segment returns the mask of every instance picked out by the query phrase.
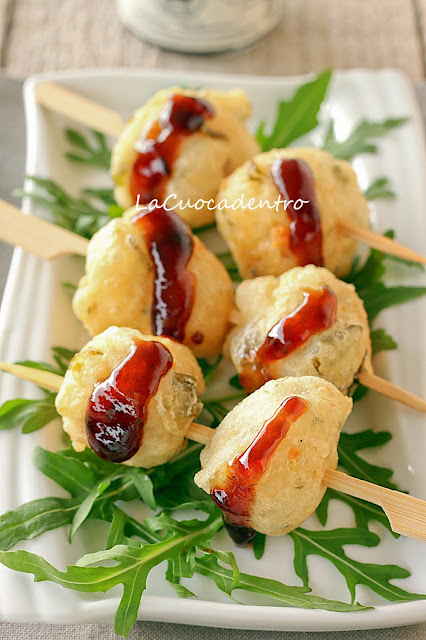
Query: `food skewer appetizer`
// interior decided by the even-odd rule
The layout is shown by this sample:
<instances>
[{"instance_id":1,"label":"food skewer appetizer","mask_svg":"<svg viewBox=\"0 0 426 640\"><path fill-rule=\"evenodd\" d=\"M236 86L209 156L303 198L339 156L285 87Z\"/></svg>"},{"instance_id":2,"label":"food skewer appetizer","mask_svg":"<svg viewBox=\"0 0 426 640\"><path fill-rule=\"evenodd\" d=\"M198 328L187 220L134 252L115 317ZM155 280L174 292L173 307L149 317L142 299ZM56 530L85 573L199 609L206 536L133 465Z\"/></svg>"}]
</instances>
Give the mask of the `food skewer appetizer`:
<instances>
[{"instance_id":1,"label":"food skewer appetizer","mask_svg":"<svg viewBox=\"0 0 426 640\"><path fill-rule=\"evenodd\" d=\"M346 395L356 381L419 411L426 412L426 401L373 374L370 332L367 315L362 301L357 294L354 286L340 280L326 268L309 265L304 267L295 267L278 277L265 276L243 281L236 289L236 302L237 312L233 314L234 326L226 340L225 351L239 373L240 382L248 392L252 392L269 380L289 376L314 375L331 382Z\"/></svg>"},{"instance_id":2,"label":"food skewer appetizer","mask_svg":"<svg viewBox=\"0 0 426 640\"><path fill-rule=\"evenodd\" d=\"M36 240L33 216L15 215L15 209L9 205L6 210L15 221L5 238L10 241L14 236L18 244L42 257L50 257L50 245L58 252L68 247L67 253L87 254L86 273L80 281L73 299L73 310L92 336L113 325L128 326L148 334L165 335L185 344L199 357L220 354L229 326L229 316L234 307L233 284L227 271L218 259L191 231L187 224L175 213L161 207L137 212L133 208L122 217L113 219L96 233L89 242L76 235L40 220L42 241ZM16 221L24 217L22 228ZM28 243L24 240L28 233L30 237ZM53 231L51 244L49 229Z\"/></svg>"},{"instance_id":3,"label":"food skewer appetizer","mask_svg":"<svg viewBox=\"0 0 426 640\"><path fill-rule=\"evenodd\" d=\"M251 106L244 92L237 89L227 92L208 89L193 90L172 87L158 92L142 107L135 112L129 122L117 131L115 123L113 133L119 136L112 153L111 164L111 176L115 186L115 197L118 205L126 209L136 205L146 205L156 199L159 204L172 199L170 206L176 206L176 212L191 226L198 227L214 222L214 200L222 179L240 165L259 151L259 146L248 130L245 124L250 115ZM35 90L39 100L43 94L43 88ZM200 206L196 208L186 205L198 201ZM103 122L99 121L96 128Z\"/></svg>"},{"instance_id":4,"label":"food skewer appetizer","mask_svg":"<svg viewBox=\"0 0 426 640\"><path fill-rule=\"evenodd\" d=\"M165 310L172 315L163 298L165 281L163 268L162 287L159 279L154 278L155 265L150 261L143 234L132 221L135 215L131 212L122 218L113 220L95 234L90 242L78 236L32 216L27 216L11 205L0 202L0 235L7 241L18 245L42 258L48 259L68 253L88 254L87 273L81 280L73 302L75 312L91 333L95 334L112 325L130 326L147 334L164 332L166 323L162 324ZM187 266L193 269L197 283L192 311L187 322L183 342L199 357L220 352L234 309L232 282L222 264L191 234L194 244L193 256ZM275 278L258 278L253 285L248 280L237 288L237 305L241 305L242 315L234 314L234 322L237 326L228 342L233 362L241 374L241 359L248 347L246 338L239 340L243 333L238 333L238 326L247 324L252 318L245 316L245 307L255 310L257 317L263 305L269 305L271 312L259 317L257 348L275 323L294 311L303 299L302 289L297 290L288 306L274 305L271 296L268 301L262 294L263 287L272 291L277 285ZM339 282L330 274L331 282L351 292L351 301L359 312L360 347L355 366L346 367L345 385L338 378L330 377L340 389L347 390L355 376L364 385L417 410L426 412L426 401L373 374L369 357L365 361L365 366L361 368L364 355L370 352L368 327L362 303L349 285ZM173 212L161 213L156 219L177 220ZM319 375L314 367L310 366L304 374ZM252 297L253 307L244 295L246 289ZM167 281L173 290L176 274ZM182 221L184 237L190 233ZM165 247L169 246L171 239L165 234ZM355 336L355 330L351 329L344 336ZM283 375L294 375L296 371L287 370ZM177 338L169 326L169 336ZM340 341L334 343L337 355ZM156 251L156 265L161 254ZM256 301L258 291L259 295L259 307ZM357 349L354 340L351 349ZM336 371L342 370L342 366L338 365ZM282 300L289 300L284 294ZM165 301L173 303L173 298Z\"/></svg>"},{"instance_id":5,"label":"food skewer appetizer","mask_svg":"<svg viewBox=\"0 0 426 640\"><path fill-rule=\"evenodd\" d=\"M238 89L227 93L205 89L200 91L171 88L157 93L126 125L119 114L54 83L40 83L34 90L39 104L88 126L119 139L113 151L111 171L116 188L115 193L118 204L126 208L135 204L139 196L139 204L148 204L154 197L162 202L169 196L173 196L172 206L183 201L177 212L192 226L202 226L214 220L214 209L209 204L197 210L186 205L189 198L193 204L202 199L209 203L218 193L221 180L259 152L259 146L244 125L250 113L250 105L244 93ZM360 216L340 220L335 230L341 242L350 246L358 242L405 259L426 263L426 258L396 242L372 231ZM179 105L176 131L170 117L173 112L173 100L177 96ZM189 107L186 98L194 98L198 106ZM210 120L210 109L203 104L211 102L214 115ZM256 269L252 275L269 275ZM178 144L169 146L169 140L178 140ZM161 135L166 137L166 145L163 144ZM345 266L344 250L342 250L342 261ZM283 240L278 237L276 241L280 244ZM337 167L340 162L333 159ZM297 262L286 267L297 266ZM169 164L174 165L171 172ZM182 131L182 122L186 123Z\"/></svg>"},{"instance_id":6,"label":"food skewer appetizer","mask_svg":"<svg viewBox=\"0 0 426 640\"><path fill-rule=\"evenodd\" d=\"M224 180L216 201L225 205L218 208L216 216L219 231L227 243L244 279L267 275L279 276L290 268L312 264L325 267L341 278L349 273L355 256L358 241L364 241L370 233L368 204L358 185L356 175L349 163L335 158L327 152L310 147L273 150L258 155L238 168ZM399 253L395 251L395 242L382 236L380 243L366 242L371 246L386 252L426 264L426 258L406 249ZM358 233L348 234L344 231L352 227L356 228ZM243 206L230 206L236 202L241 202ZM251 201L251 210L247 205Z\"/></svg>"},{"instance_id":7,"label":"food skewer appetizer","mask_svg":"<svg viewBox=\"0 0 426 640\"><path fill-rule=\"evenodd\" d=\"M173 457L184 445L184 439L188 438L208 445L201 453L202 469L195 476L196 483L211 495L216 504L224 511L228 531L239 545L247 544L253 537L256 529L269 535L282 535L298 526L316 509L327 486L383 506L395 532L426 541L426 502L352 477L335 470L337 463L337 445L341 429L352 408L352 401L328 382L311 376L270 381L237 405L215 430L191 422L201 409L199 394L204 386L193 356L188 349L169 340L145 336L129 329L112 328L92 340L72 361L65 377L19 365L0 364L3 370L58 392L56 404L75 448L80 449L89 444L100 457L132 465L160 464ZM146 349L158 359L153 374L146 365ZM168 404L164 392L171 383L176 401Z\"/></svg>"}]
</instances>

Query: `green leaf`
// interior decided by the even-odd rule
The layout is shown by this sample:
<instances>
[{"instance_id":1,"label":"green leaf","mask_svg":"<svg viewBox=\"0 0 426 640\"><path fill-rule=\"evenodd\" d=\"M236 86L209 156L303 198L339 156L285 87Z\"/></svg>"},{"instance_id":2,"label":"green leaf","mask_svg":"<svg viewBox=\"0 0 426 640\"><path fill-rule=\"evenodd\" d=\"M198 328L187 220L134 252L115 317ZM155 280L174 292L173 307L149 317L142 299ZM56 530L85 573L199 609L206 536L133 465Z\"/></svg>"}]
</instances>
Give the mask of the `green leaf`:
<instances>
[{"instance_id":1,"label":"green leaf","mask_svg":"<svg viewBox=\"0 0 426 640\"><path fill-rule=\"evenodd\" d=\"M330 600L309 594L309 589L305 587L286 585L276 580L240 573L237 589L255 593L260 596L267 597L286 605L310 609L321 609L331 611L361 611L369 608L357 603L349 604L334 600ZM234 576L233 572L220 565L214 554L207 554L201 558L197 558L197 572L213 580L220 590L228 594L231 590L231 586L234 581Z\"/></svg>"},{"instance_id":2,"label":"green leaf","mask_svg":"<svg viewBox=\"0 0 426 640\"><path fill-rule=\"evenodd\" d=\"M31 433L40 429L59 417L52 399L52 401L46 401L48 402L40 401L34 407L35 411L31 416L27 418L22 426L22 433L24 434Z\"/></svg>"},{"instance_id":3,"label":"green leaf","mask_svg":"<svg viewBox=\"0 0 426 640\"><path fill-rule=\"evenodd\" d=\"M165 575L166 579L171 585L177 594L181 598L191 598L196 597L195 594L188 589L184 586L180 584L180 577L175 575L173 571L174 567L173 562L169 560L168 563L168 568Z\"/></svg>"},{"instance_id":4,"label":"green leaf","mask_svg":"<svg viewBox=\"0 0 426 640\"><path fill-rule=\"evenodd\" d=\"M68 566L64 572L58 570L41 557L25 551L0 552L0 561L6 566L15 570L33 574L36 582L51 581L70 589L85 592L105 592L118 585L123 584L122 597L116 613L115 630L117 634L127 636L136 620L141 598L146 586L147 577L151 569L163 561L175 558L184 547L188 548L208 543L213 535L222 525L222 518L215 515L195 526L192 521L179 523L179 529L162 541L153 544L119 545L107 550L84 556L75 566ZM101 566L104 561L114 561L114 566Z\"/></svg>"},{"instance_id":5,"label":"green leaf","mask_svg":"<svg viewBox=\"0 0 426 640\"><path fill-rule=\"evenodd\" d=\"M364 193L365 198L370 201L381 198L385 198L390 199L395 198L395 192L389 188L389 179L385 177L379 177L374 180L372 184L368 187Z\"/></svg>"},{"instance_id":6,"label":"green leaf","mask_svg":"<svg viewBox=\"0 0 426 640\"><path fill-rule=\"evenodd\" d=\"M323 148L337 158L346 160L350 160L355 156L362 153L375 153L378 147L371 141L387 134L389 131L402 125L409 120L405 117L399 118L390 118L380 122L376 122L363 120L357 125L346 139L342 140L338 140L335 134L334 123L330 122L325 138Z\"/></svg>"},{"instance_id":7,"label":"green leaf","mask_svg":"<svg viewBox=\"0 0 426 640\"><path fill-rule=\"evenodd\" d=\"M206 387L209 385L218 368L220 364L223 359L223 355L219 355L212 363L207 360L203 358L198 358L198 363L202 371Z\"/></svg>"},{"instance_id":8,"label":"green leaf","mask_svg":"<svg viewBox=\"0 0 426 640\"><path fill-rule=\"evenodd\" d=\"M426 287L407 287L403 286L391 287L386 286L383 281L386 271L386 265L387 261L397 262L406 266L413 266L423 268L422 266L407 260L402 260L372 249L365 263L360 268L357 260L353 266L351 272L345 279L345 281L352 283L355 287L359 296L363 300L370 324L383 309L409 301L420 297L426 294ZM384 234L386 237L393 238L395 233L391 230Z\"/></svg>"},{"instance_id":9,"label":"green leaf","mask_svg":"<svg viewBox=\"0 0 426 640\"><path fill-rule=\"evenodd\" d=\"M397 485L390 481L393 472L389 469L368 462L358 455L359 451L383 446L390 441L392 437L390 433L385 431L377 432L370 429L353 434L342 433L338 444L339 464L346 472L355 477L383 486L393 489L398 489ZM321 503L317 509L317 514L322 525L325 526L327 522L329 502L333 499L340 500L352 508L354 514L357 527L368 528L369 522L373 520L379 522L392 532L386 515L380 507L350 496L328 489Z\"/></svg>"},{"instance_id":10,"label":"green leaf","mask_svg":"<svg viewBox=\"0 0 426 640\"><path fill-rule=\"evenodd\" d=\"M36 447L33 454L33 464L38 470L69 492L72 497L77 497L90 491L96 483L96 476L93 470L92 466L79 460L67 457L58 452L51 452L40 447Z\"/></svg>"},{"instance_id":11,"label":"green leaf","mask_svg":"<svg viewBox=\"0 0 426 640\"><path fill-rule=\"evenodd\" d=\"M399 534L394 533L391 528L387 517L382 508L377 505L367 502L355 497L335 491L328 488L319 506L316 511L317 516L322 526L326 525L328 517L328 511L329 503L334 499L347 504L352 509L355 518L356 526L360 528L368 529L370 521L375 521L386 527L395 538L399 538Z\"/></svg>"},{"instance_id":12,"label":"green leaf","mask_svg":"<svg viewBox=\"0 0 426 640\"><path fill-rule=\"evenodd\" d=\"M66 157L70 160L82 164L98 167L104 169L109 170L111 158L111 153L108 147L105 136L99 132L93 131L86 137L74 130L70 129L66 129L65 134L69 143L76 148L76 152L70 152L66 153Z\"/></svg>"},{"instance_id":13,"label":"green leaf","mask_svg":"<svg viewBox=\"0 0 426 640\"><path fill-rule=\"evenodd\" d=\"M290 100L279 102L276 118L270 134L265 134L266 123L262 122L259 126L256 136L262 151L285 147L295 140L301 137L316 127L318 123L318 114L326 93L331 77L331 71L326 71L321 73L312 81L305 84L298 89Z\"/></svg>"},{"instance_id":14,"label":"green leaf","mask_svg":"<svg viewBox=\"0 0 426 640\"><path fill-rule=\"evenodd\" d=\"M426 295L426 287L415 287L399 286L389 287L381 283L377 283L363 291L363 299L365 308L370 322L376 318L381 311L392 306L398 305L421 297Z\"/></svg>"},{"instance_id":15,"label":"green leaf","mask_svg":"<svg viewBox=\"0 0 426 640\"><path fill-rule=\"evenodd\" d=\"M262 558L264 553L266 540L266 536L265 535L258 532L257 531L253 540L253 551L256 559L258 560Z\"/></svg>"},{"instance_id":16,"label":"green leaf","mask_svg":"<svg viewBox=\"0 0 426 640\"><path fill-rule=\"evenodd\" d=\"M397 344L391 336L383 329L374 329L370 334L372 346L372 353L374 354L384 350L393 350L397 348Z\"/></svg>"},{"instance_id":17,"label":"green leaf","mask_svg":"<svg viewBox=\"0 0 426 640\"><path fill-rule=\"evenodd\" d=\"M168 511L180 509L190 509L201 510L207 513L211 512L214 508L214 504L208 495L195 484L193 479L195 472L199 470L200 466L198 461L197 465L186 472L180 475L168 486L157 493L157 501L158 505Z\"/></svg>"},{"instance_id":18,"label":"green leaf","mask_svg":"<svg viewBox=\"0 0 426 640\"><path fill-rule=\"evenodd\" d=\"M385 431L375 432L370 429L351 434L343 432L341 434L338 446L339 463L352 476L392 489L398 489L397 485L390 481L393 471L390 469L369 463L358 455L358 451L382 446L389 442L393 437L390 433Z\"/></svg>"},{"instance_id":19,"label":"green leaf","mask_svg":"<svg viewBox=\"0 0 426 640\"><path fill-rule=\"evenodd\" d=\"M229 551L213 550L208 555L213 554L217 560L224 564L229 565L232 572L232 581L227 587L225 583L223 588L229 588L228 595L231 595L233 590L238 586L240 579L240 573L235 557L233 553Z\"/></svg>"},{"instance_id":20,"label":"green leaf","mask_svg":"<svg viewBox=\"0 0 426 640\"><path fill-rule=\"evenodd\" d=\"M50 497L35 500L24 504L14 510L4 513L0 518L0 550L7 550L13 547L19 542L23 540L30 540L37 537L44 532L52 530L70 523L80 503L79 498L60 498Z\"/></svg>"},{"instance_id":21,"label":"green leaf","mask_svg":"<svg viewBox=\"0 0 426 640\"><path fill-rule=\"evenodd\" d=\"M308 576L307 557L312 554L321 556L333 563L338 570L344 577L353 603L355 599L355 590L358 583L368 586L371 590L390 601L410 601L426 598L424 595L408 592L392 584L390 580L409 577L409 571L395 565L384 565L358 562L346 555L343 549L344 545L362 545L368 547L376 547L381 540L375 533L362 529L341 529L314 531L299 528L289 533L293 540L295 551L294 564L296 573L302 580L304 585L308 586Z\"/></svg>"},{"instance_id":22,"label":"green leaf","mask_svg":"<svg viewBox=\"0 0 426 640\"><path fill-rule=\"evenodd\" d=\"M154 496L153 485L152 481L143 469L132 468L129 473L138 492L140 496L145 503L150 509L155 510L157 509L156 501Z\"/></svg>"},{"instance_id":23,"label":"green leaf","mask_svg":"<svg viewBox=\"0 0 426 640\"><path fill-rule=\"evenodd\" d=\"M125 541L125 536L124 531L127 521L127 516L122 510L116 509L113 515L108 535L107 542L107 550L119 544L123 544Z\"/></svg>"},{"instance_id":24,"label":"green leaf","mask_svg":"<svg viewBox=\"0 0 426 640\"><path fill-rule=\"evenodd\" d=\"M8 430L20 425L25 422L29 415L31 415L38 401L36 400L17 399L6 401L0 408L0 430Z\"/></svg>"},{"instance_id":25,"label":"green leaf","mask_svg":"<svg viewBox=\"0 0 426 640\"><path fill-rule=\"evenodd\" d=\"M105 491L110 485L113 479L113 476L102 480L89 492L81 503L76 512L73 519L69 539L71 543L75 534L80 527L87 518L92 510L95 502Z\"/></svg>"},{"instance_id":26,"label":"green leaf","mask_svg":"<svg viewBox=\"0 0 426 640\"><path fill-rule=\"evenodd\" d=\"M28 197L31 201L45 207L50 213L55 224L90 239L95 232L105 225L114 217L120 216L123 210L114 204L108 204L97 196L82 193L80 197L74 197L69 194L58 184L51 180L35 176L26 176L40 189L36 192L17 191L15 195Z\"/></svg>"}]
</instances>

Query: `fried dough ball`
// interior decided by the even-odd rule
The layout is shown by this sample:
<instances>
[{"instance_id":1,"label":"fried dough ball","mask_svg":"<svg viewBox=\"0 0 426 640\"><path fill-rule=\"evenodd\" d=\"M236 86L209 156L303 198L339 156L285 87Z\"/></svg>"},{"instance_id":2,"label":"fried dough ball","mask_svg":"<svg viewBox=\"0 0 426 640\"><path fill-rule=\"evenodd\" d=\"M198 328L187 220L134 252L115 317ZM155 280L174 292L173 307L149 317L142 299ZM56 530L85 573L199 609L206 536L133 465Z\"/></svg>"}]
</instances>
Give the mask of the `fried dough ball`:
<instances>
[{"instance_id":1,"label":"fried dough ball","mask_svg":"<svg viewBox=\"0 0 426 640\"><path fill-rule=\"evenodd\" d=\"M132 209L121 218L115 218L93 236L88 247L86 263L86 274L81 278L73 300L73 310L92 336L101 332L112 325L132 327L146 334L153 333L151 318L154 296L155 277L151 260L143 233L132 220L136 210ZM191 313L185 327L184 342L199 358L219 353L229 327L229 316L233 308L233 284L225 268L210 250L194 235L193 252L186 268L195 276L195 293Z\"/></svg>"},{"instance_id":2,"label":"fried dough ball","mask_svg":"<svg viewBox=\"0 0 426 640\"><path fill-rule=\"evenodd\" d=\"M253 443L267 421L278 411L284 400L295 396L304 400L307 406L305 412L292 422L286 434L279 440L275 448L266 452L266 464L249 489L250 503L245 505L244 500L247 485L239 482L239 510L245 512L244 525L267 535L278 536L283 535L302 524L317 508L326 489L322 482L326 469L336 469L338 459L337 446L341 429L352 408L352 400L344 396L329 382L310 376L297 378L289 377L271 381L239 403L225 418L216 430L210 442L201 453L201 470L195 475L195 483L209 494L218 487L223 487L228 496L232 495L234 476L229 471L234 460L246 452ZM226 520L239 514L227 512L224 508ZM250 467L250 456L243 462Z\"/></svg>"},{"instance_id":3,"label":"fried dough ball","mask_svg":"<svg viewBox=\"0 0 426 640\"><path fill-rule=\"evenodd\" d=\"M129 354L136 341L154 341L166 347L172 355L173 361L172 366L161 379L156 393L148 400L147 411L147 419L142 428L142 439L139 451L124 463L133 466L147 468L165 463L177 454L185 445L185 435L191 423L200 413L202 405L199 399L204 390L204 382L200 367L192 353L184 346L167 338L142 335L139 331L127 328L111 327L91 340L72 360L56 399L56 407L63 420L64 429L70 437L75 450L80 451L89 446L86 431L86 414L89 401L96 386L107 379Z\"/></svg>"},{"instance_id":4,"label":"fried dough ball","mask_svg":"<svg viewBox=\"0 0 426 640\"><path fill-rule=\"evenodd\" d=\"M236 305L239 313L235 314L238 324L230 333L225 346L227 352L243 379L246 372L249 380L253 357L260 349L272 328L284 318L295 313L306 298L306 292L318 292L330 290L335 297L335 319L329 327L316 333L312 332L306 341L284 357L266 362L268 380L288 376L316 376L332 382L343 393L347 392L360 368L371 366L371 346L368 320L363 303L356 293L354 286L339 280L327 269L309 265L305 267L296 267L286 272L279 277L265 276L242 282L236 289ZM302 321L301 331L306 330L306 321Z\"/></svg>"},{"instance_id":5,"label":"fried dough ball","mask_svg":"<svg viewBox=\"0 0 426 640\"><path fill-rule=\"evenodd\" d=\"M229 205L216 213L219 230L229 246L243 278L251 278L263 275L278 275L300 263L289 247L289 215L282 204L270 210L266 204L261 208L251 210L240 207L234 209L230 206L244 194L244 204L253 197L255 205L262 200L273 204L280 195L271 173L271 166L276 159L300 159L306 162L313 176L315 191L315 200L319 211L322 236L322 251L324 266L341 277L349 273L358 242L339 230L337 224L340 219L358 227L369 228L369 211L367 202L358 185L356 175L349 163L335 158L327 152L313 148L307 147L274 150L258 155L240 167L224 180L216 202L226 199Z\"/></svg>"},{"instance_id":6,"label":"fried dough ball","mask_svg":"<svg viewBox=\"0 0 426 640\"><path fill-rule=\"evenodd\" d=\"M201 199L207 201L214 199L219 189L221 180L248 159L259 152L259 146L247 129L245 124L251 113L251 106L244 92L237 89L227 92L208 89L193 90L172 87L158 92L141 108L135 112L113 149L111 164L111 174L115 187L115 199L121 207L128 208L136 204L132 197L130 184L132 170L138 155L137 147L146 139L152 127L166 109L169 99L176 95L193 97L208 101L214 111L214 116L205 121L201 129L192 131L180 143L171 170L164 195L164 200L170 196L176 196L169 206L174 206L182 199L183 205L176 209L177 213L194 228L214 222L214 210L206 205L197 210L185 206L189 199L192 204Z\"/></svg>"}]
</instances>

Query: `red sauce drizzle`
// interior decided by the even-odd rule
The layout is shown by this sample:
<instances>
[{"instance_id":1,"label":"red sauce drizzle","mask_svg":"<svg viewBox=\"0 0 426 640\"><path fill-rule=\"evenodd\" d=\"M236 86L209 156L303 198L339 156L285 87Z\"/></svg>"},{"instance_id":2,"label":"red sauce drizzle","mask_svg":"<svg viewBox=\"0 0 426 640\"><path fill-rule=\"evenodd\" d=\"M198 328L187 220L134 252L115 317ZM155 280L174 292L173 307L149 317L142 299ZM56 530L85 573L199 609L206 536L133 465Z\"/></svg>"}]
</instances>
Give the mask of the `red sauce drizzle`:
<instances>
[{"instance_id":1,"label":"red sauce drizzle","mask_svg":"<svg viewBox=\"0 0 426 640\"><path fill-rule=\"evenodd\" d=\"M179 146L184 138L201 129L207 119L212 118L214 114L213 106L206 100L182 95L175 95L170 97L156 122L152 126L146 137L137 149L139 153L133 166L130 178L130 192L134 203L147 204L156 198L160 203L164 200L166 186L179 150Z\"/></svg>"},{"instance_id":2,"label":"red sauce drizzle","mask_svg":"<svg viewBox=\"0 0 426 640\"><path fill-rule=\"evenodd\" d=\"M250 392L260 387L271 378L267 368L269 363L284 358L301 346L312 336L325 330L332 326L336 320L337 310L337 297L328 285L319 290L309 290L303 291L303 301L292 313L284 317L270 329L264 342L257 351L251 352L243 366L243 370L240 376L240 383Z\"/></svg>"},{"instance_id":3,"label":"red sauce drizzle","mask_svg":"<svg viewBox=\"0 0 426 640\"><path fill-rule=\"evenodd\" d=\"M267 467L271 457L282 440L287 434L292 424L307 411L308 406L305 400L296 396L292 396L285 399L271 418L266 421L253 441L246 450L232 461L227 470L227 479L223 486L214 487L210 493L213 500L224 513L224 520L227 525L228 531L236 543L242 546L247 545L249 532L253 532L252 539L255 533L251 526L251 512L257 484Z\"/></svg>"},{"instance_id":4,"label":"red sauce drizzle","mask_svg":"<svg viewBox=\"0 0 426 640\"><path fill-rule=\"evenodd\" d=\"M144 236L155 274L151 323L153 335L164 335L182 342L185 336L185 327L192 310L195 294L195 275L186 269L192 255L194 240L189 228L183 220L172 211L159 207L143 211L131 219L138 226Z\"/></svg>"},{"instance_id":5,"label":"red sauce drizzle","mask_svg":"<svg viewBox=\"0 0 426 640\"><path fill-rule=\"evenodd\" d=\"M289 244L290 250L296 257L300 266L311 264L318 266L323 266L321 221L319 212L315 199L315 187L312 173L306 162L300 159L276 159L271 166L271 171L274 182L283 198L288 201L301 199L309 202L296 211L292 203L287 206L286 211L290 219L290 230Z\"/></svg>"},{"instance_id":6,"label":"red sauce drizzle","mask_svg":"<svg viewBox=\"0 0 426 640\"><path fill-rule=\"evenodd\" d=\"M164 345L154 341L135 340L128 356L115 368L107 379L96 386L89 401L86 413L86 432L89 443L94 452L100 457L113 462L123 462L134 456L140 448L143 435L143 426L147 419L149 401L157 391L160 381L172 366L173 360L171 353Z\"/></svg>"}]
</instances>

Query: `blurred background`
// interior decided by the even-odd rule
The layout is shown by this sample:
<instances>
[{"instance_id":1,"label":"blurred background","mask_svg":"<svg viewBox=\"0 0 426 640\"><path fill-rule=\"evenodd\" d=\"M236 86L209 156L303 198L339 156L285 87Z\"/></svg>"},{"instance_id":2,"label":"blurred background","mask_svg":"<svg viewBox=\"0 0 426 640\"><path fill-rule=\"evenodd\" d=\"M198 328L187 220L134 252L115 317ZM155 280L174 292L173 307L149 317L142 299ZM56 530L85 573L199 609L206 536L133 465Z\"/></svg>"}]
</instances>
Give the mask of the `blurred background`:
<instances>
[{"instance_id":1,"label":"blurred background","mask_svg":"<svg viewBox=\"0 0 426 640\"><path fill-rule=\"evenodd\" d=\"M190 68L196 70L285 75L321 70L327 67L341 68L362 67L372 68L393 67L402 70L414 81L423 79L425 75L426 27L426 0L282 0L282 13L275 28L255 44L239 50L211 55L188 55L164 50L140 40L123 25L118 16L116 3L112 0L0 0L0 68L8 74L22 76L50 70L99 66L134 66L156 68ZM122 12L137 4L142 12L150 4L160 11L187 13L209 4L211 0L130 0L123 0ZM230 5L240 5L241 0L216 0L218 12L232 34L232 26L237 27L239 21L247 18L254 5L268 5L269 16L275 9L273 0L245 0L246 14L240 11L240 20L226 14ZM177 46L174 34L170 39L170 47ZM238 46L238 32L233 43Z\"/></svg>"}]
</instances>

